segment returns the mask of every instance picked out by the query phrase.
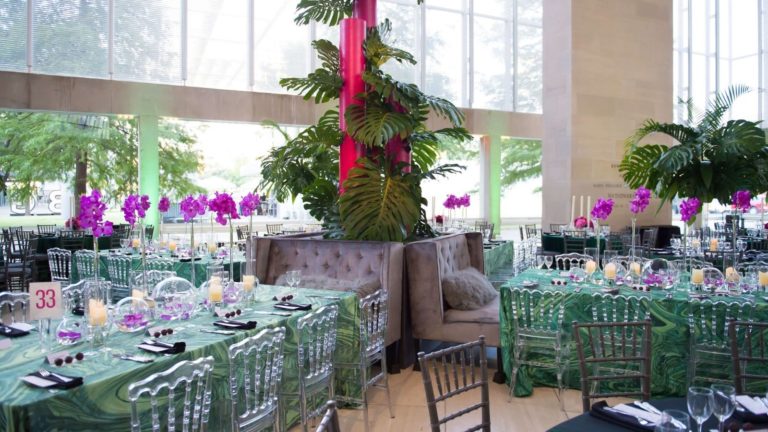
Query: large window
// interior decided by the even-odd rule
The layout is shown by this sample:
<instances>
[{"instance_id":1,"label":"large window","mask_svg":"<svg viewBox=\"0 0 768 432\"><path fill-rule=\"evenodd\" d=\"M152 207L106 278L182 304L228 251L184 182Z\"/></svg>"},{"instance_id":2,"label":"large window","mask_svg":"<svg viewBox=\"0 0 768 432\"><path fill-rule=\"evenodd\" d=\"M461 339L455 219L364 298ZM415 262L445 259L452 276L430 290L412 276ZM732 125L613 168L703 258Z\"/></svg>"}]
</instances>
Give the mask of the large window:
<instances>
[{"instance_id":1,"label":"large window","mask_svg":"<svg viewBox=\"0 0 768 432\"><path fill-rule=\"evenodd\" d=\"M761 121L766 118L765 71L765 53L766 8L768 0L675 0L675 57L676 100L691 99L697 108L704 109L708 97L735 84L745 84L753 90L738 100L731 110L730 117ZM684 120L687 114L681 109L678 113L678 120Z\"/></svg>"},{"instance_id":2,"label":"large window","mask_svg":"<svg viewBox=\"0 0 768 432\"><path fill-rule=\"evenodd\" d=\"M0 69L5 70L267 92L285 92L278 84L281 77L303 76L318 65L308 42L322 37L338 42L338 29L319 25L297 26L293 23L296 1L230 0L0 0ZM415 65L389 64L385 70L400 80L417 84L429 93L446 98L460 106L510 111L541 112L542 72L542 0L444 0L418 4L416 0L380 0L378 18L392 20L392 38L395 45L412 53L419 63Z\"/></svg>"}]
</instances>

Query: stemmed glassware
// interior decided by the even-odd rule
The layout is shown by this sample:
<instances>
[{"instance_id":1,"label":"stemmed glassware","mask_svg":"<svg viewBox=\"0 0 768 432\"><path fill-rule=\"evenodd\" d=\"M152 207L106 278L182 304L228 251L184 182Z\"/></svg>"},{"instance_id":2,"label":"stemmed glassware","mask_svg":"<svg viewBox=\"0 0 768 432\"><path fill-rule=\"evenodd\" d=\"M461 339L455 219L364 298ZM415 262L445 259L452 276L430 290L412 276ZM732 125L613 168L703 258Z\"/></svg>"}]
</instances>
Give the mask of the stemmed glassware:
<instances>
[{"instance_id":1,"label":"stemmed glassware","mask_svg":"<svg viewBox=\"0 0 768 432\"><path fill-rule=\"evenodd\" d=\"M659 421L654 428L654 432L685 432L689 431L690 423L688 414L679 410L669 409L662 412Z\"/></svg>"},{"instance_id":2,"label":"stemmed glassware","mask_svg":"<svg viewBox=\"0 0 768 432\"><path fill-rule=\"evenodd\" d=\"M553 256L551 255L545 255L544 259L548 269L550 270L552 269L553 261Z\"/></svg>"},{"instance_id":3,"label":"stemmed glassware","mask_svg":"<svg viewBox=\"0 0 768 432\"><path fill-rule=\"evenodd\" d=\"M541 270L543 267L546 261L545 256L543 255L537 255L536 257L537 265L537 269Z\"/></svg>"},{"instance_id":4,"label":"stemmed glassware","mask_svg":"<svg viewBox=\"0 0 768 432\"><path fill-rule=\"evenodd\" d=\"M301 271L299 270L291 270L286 273L286 283L288 283L289 287L293 289L297 287L299 284L301 280Z\"/></svg>"},{"instance_id":5,"label":"stemmed glassware","mask_svg":"<svg viewBox=\"0 0 768 432\"><path fill-rule=\"evenodd\" d=\"M711 416L713 404L713 392L711 389L702 387L691 387L688 389L687 402L688 411L692 418L696 423L698 432L701 432L703 423Z\"/></svg>"},{"instance_id":6,"label":"stemmed glassware","mask_svg":"<svg viewBox=\"0 0 768 432\"><path fill-rule=\"evenodd\" d=\"M723 432L724 430L724 421L731 416L735 409L735 389L732 385L718 384L713 384L711 387L713 394L712 412L719 419L718 431Z\"/></svg>"}]
</instances>

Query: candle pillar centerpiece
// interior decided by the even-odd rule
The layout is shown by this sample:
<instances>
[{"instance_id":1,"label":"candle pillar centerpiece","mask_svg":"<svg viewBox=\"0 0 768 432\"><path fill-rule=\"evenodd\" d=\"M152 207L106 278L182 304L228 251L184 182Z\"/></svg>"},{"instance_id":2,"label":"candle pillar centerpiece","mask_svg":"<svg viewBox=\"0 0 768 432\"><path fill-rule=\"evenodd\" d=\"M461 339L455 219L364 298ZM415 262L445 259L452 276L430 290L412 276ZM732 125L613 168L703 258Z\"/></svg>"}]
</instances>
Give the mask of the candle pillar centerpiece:
<instances>
[{"instance_id":1,"label":"candle pillar centerpiece","mask_svg":"<svg viewBox=\"0 0 768 432\"><path fill-rule=\"evenodd\" d=\"M751 206L752 193L748 190L739 190L733 194L732 199L734 206L734 211L732 215L732 241L731 243L732 259L733 264L737 262L737 243L739 227L739 216L749 211Z\"/></svg>"},{"instance_id":2,"label":"candle pillar centerpiece","mask_svg":"<svg viewBox=\"0 0 768 432\"><path fill-rule=\"evenodd\" d=\"M598 265L600 260L600 242L601 244L600 221L605 222L612 212L614 204L614 200L610 199L598 198L590 213L591 218L594 219L595 233L596 247L597 249Z\"/></svg>"}]
</instances>

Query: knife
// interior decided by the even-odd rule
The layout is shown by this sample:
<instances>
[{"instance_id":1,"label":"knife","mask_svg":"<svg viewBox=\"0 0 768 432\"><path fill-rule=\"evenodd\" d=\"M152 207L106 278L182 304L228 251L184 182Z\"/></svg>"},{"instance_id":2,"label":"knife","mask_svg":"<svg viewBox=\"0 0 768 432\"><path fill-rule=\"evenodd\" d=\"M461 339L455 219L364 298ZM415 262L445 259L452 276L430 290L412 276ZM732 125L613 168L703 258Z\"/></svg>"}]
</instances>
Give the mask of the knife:
<instances>
[{"instance_id":1,"label":"knife","mask_svg":"<svg viewBox=\"0 0 768 432\"><path fill-rule=\"evenodd\" d=\"M225 330L218 330L204 329L200 329L200 331L204 333L208 333L224 335L235 335L236 333L237 332Z\"/></svg>"},{"instance_id":2,"label":"knife","mask_svg":"<svg viewBox=\"0 0 768 432\"><path fill-rule=\"evenodd\" d=\"M269 315L273 315L277 316L288 317L292 316L291 312L279 312L259 311L252 311L252 313L256 314Z\"/></svg>"}]
</instances>

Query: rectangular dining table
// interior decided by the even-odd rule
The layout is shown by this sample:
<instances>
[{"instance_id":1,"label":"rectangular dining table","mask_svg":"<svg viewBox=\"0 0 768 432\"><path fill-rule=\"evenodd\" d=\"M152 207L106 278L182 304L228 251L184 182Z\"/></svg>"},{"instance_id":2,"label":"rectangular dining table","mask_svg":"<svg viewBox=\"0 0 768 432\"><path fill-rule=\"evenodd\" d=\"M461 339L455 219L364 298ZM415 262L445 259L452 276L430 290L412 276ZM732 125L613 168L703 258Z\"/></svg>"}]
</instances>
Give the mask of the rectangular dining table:
<instances>
[{"instance_id":1,"label":"rectangular dining table","mask_svg":"<svg viewBox=\"0 0 768 432\"><path fill-rule=\"evenodd\" d=\"M297 342L297 325L299 317L309 313L300 311L291 313L290 317L258 314L254 311L274 311L272 297L293 293L296 297L293 302L311 303L313 311L325 305L337 304L339 308L335 362L355 363L359 360L358 301L355 293L261 285L257 289L255 302L242 306L243 313L238 320L255 320L258 324L254 330L239 330L233 335L202 333L201 329L218 329L211 324L216 320L211 312L201 312L189 320L153 324L176 329L174 334L163 339L167 341L186 341L186 352L175 355L156 355L144 352L135 347L147 335L112 332L108 339L108 346L128 353L153 356L155 361L147 365L100 354L60 367L45 364L37 332L11 340L11 347L0 351L0 430L8 432L25 431L125 431L130 429L130 403L127 396L128 385L151 375L168 369L179 361L214 356L215 364L211 381L212 399L208 431L231 431L231 408L229 394L229 363L227 350L230 345L256 334L263 329L279 326L286 326L285 359L281 389L293 393L298 391ZM82 376L85 382L82 386L67 390L49 390L32 387L22 382L19 378L44 367L49 370L72 376ZM336 373L335 390L337 394L359 396L361 390L354 376L347 373ZM298 419L298 404L295 399L281 399L280 403L288 403L288 424L295 424ZM68 351L71 355L89 350L87 343L71 346L54 346L53 351ZM149 402L140 406L142 412L150 412Z\"/></svg>"},{"instance_id":2,"label":"rectangular dining table","mask_svg":"<svg viewBox=\"0 0 768 432\"><path fill-rule=\"evenodd\" d=\"M626 296L645 296L649 298L650 317L652 322L652 370L651 390L654 397L675 396L685 396L687 389L686 384L690 345L689 315L690 307L688 286L672 291L672 297L668 299L668 293L660 289L654 289L648 294L622 285L618 294ZM515 329L512 318L511 289L522 287L527 282L538 283L536 290L557 290L564 293L564 334L572 340L572 322L593 322L592 308L594 297L604 286L587 283L578 283L579 291L572 282L564 286L551 285L553 278L563 278L559 272L535 269L528 269L500 287L500 330L503 368L508 374L512 369L514 358L513 352ZM518 371L516 387L513 392L517 396L529 396L534 386L545 386L556 387L557 381L553 370L523 366ZM768 300L761 294L750 298L742 296L711 297L719 301L744 303L754 301L751 319L762 322L768 321ZM568 372L565 377L567 387L580 389L577 353L575 347L571 347ZM511 383L507 375L507 384Z\"/></svg>"}]
</instances>

